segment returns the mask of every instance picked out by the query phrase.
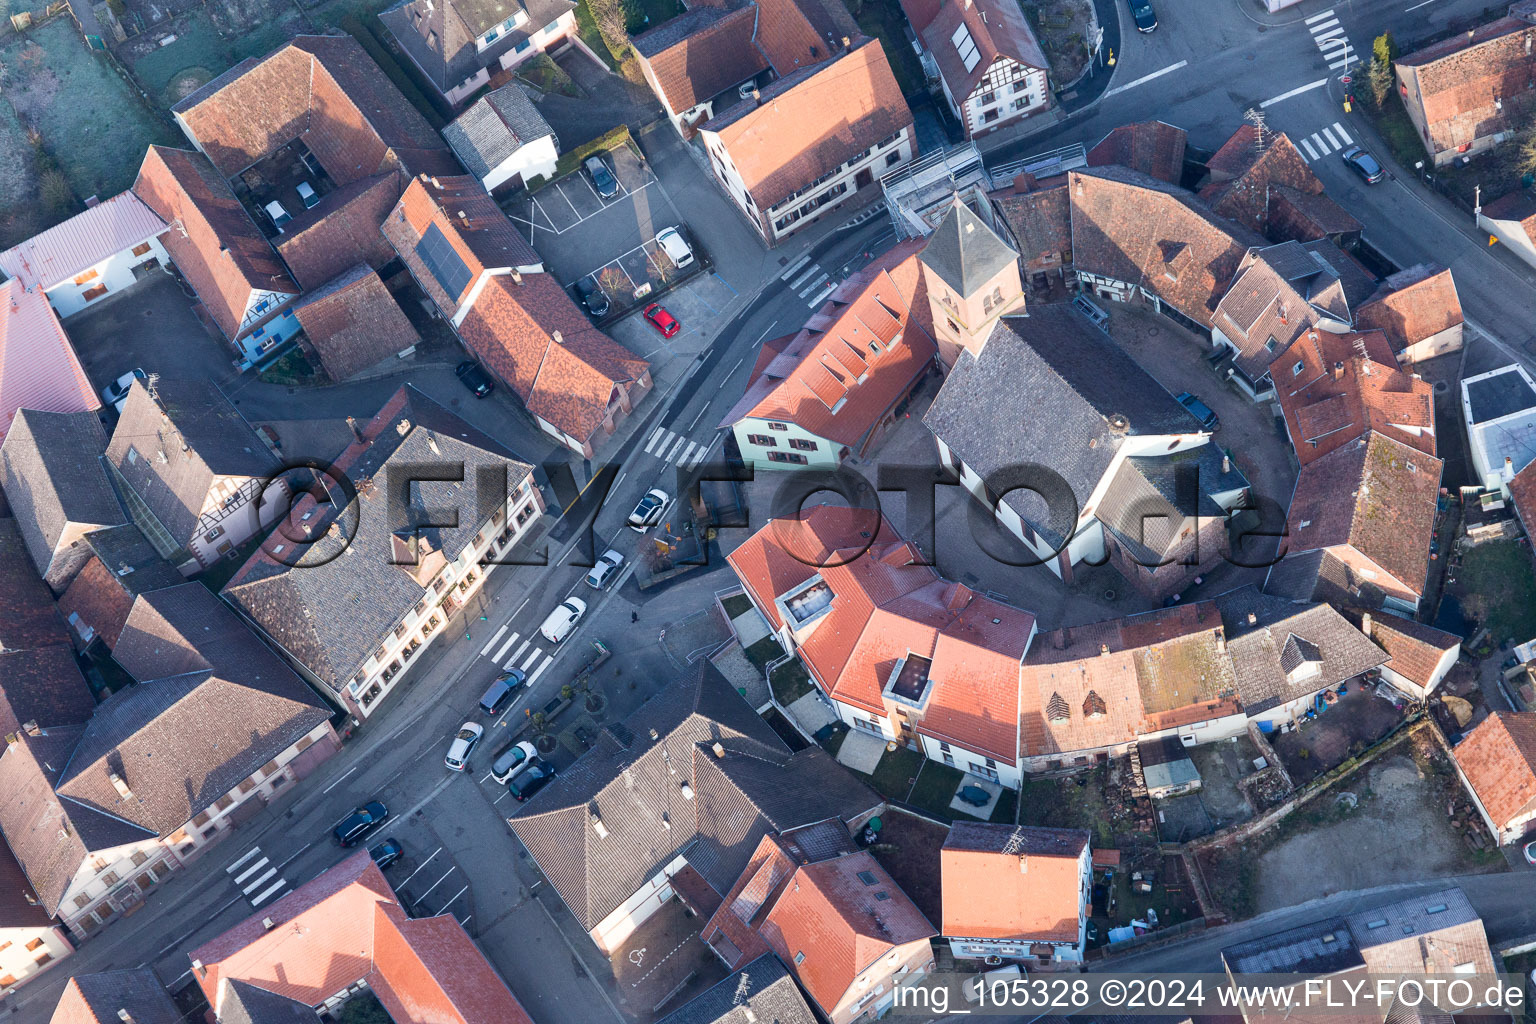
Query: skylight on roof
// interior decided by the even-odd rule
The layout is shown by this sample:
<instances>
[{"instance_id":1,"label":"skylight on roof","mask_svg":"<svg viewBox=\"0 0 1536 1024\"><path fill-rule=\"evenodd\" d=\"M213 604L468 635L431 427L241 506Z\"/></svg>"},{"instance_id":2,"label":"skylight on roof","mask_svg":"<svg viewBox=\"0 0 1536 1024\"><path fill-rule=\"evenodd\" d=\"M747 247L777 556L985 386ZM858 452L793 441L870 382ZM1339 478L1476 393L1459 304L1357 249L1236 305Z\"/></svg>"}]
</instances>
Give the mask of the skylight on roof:
<instances>
[{"instance_id":1,"label":"skylight on roof","mask_svg":"<svg viewBox=\"0 0 1536 1024\"><path fill-rule=\"evenodd\" d=\"M966 25L962 24L957 27L951 39L961 58L967 72L973 71L979 62L980 55Z\"/></svg>"},{"instance_id":2,"label":"skylight on roof","mask_svg":"<svg viewBox=\"0 0 1536 1024\"><path fill-rule=\"evenodd\" d=\"M877 884L877 879L870 870L858 871L857 876L864 885L871 886Z\"/></svg>"}]
</instances>

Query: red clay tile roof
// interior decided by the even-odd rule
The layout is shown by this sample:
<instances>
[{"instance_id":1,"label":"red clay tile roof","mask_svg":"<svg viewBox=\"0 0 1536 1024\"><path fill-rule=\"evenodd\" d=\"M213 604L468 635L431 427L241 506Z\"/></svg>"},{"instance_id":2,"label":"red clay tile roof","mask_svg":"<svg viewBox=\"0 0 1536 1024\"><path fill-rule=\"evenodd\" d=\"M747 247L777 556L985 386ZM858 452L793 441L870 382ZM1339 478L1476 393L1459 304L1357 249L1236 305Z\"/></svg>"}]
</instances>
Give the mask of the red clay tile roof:
<instances>
[{"instance_id":1,"label":"red clay tile roof","mask_svg":"<svg viewBox=\"0 0 1536 1024\"><path fill-rule=\"evenodd\" d=\"M374 904L374 971L368 976L371 987L394 1021L429 1021L435 1024L531 1024L530 1018L509 988L452 915L413 920L394 902Z\"/></svg>"},{"instance_id":2,"label":"red clay tile roof","mask_svg":"<svg viewBox=\"0 0 1536 1024\"><path fill-rule=\"evenodd\" d=\"M1471 34L1461 33L1396 60L1399 76L1406 84L1404 104L1421 104L1431 151L1439 154L1518 124L1521 115L1532 110L1526 95L1532 75L1536 73L1536 56L1529 44L1536 31L1529 19L1507 16L1478 27Z\"/></svg>"},{"instance_id":3,"label":"red clay tile roof","mask_svg":"<svg viewBox=\"0 0 1536 1024\"><path fill-rule=\"evenodd\" d=\"M1454 748L1453 755L1487 813L1500 828L1529 812L1536 804L1536 713L1493 711Z\"/></svg>"},{"instance_id":4,"label":"red clay tile roof","mask_svg":"<svg viewBox=\"0 0 1536 1024\"><path fill-rule=\"evenodd\" d=\"M1132 170L1109 166L1069 173L1073 262L1078 270L1139 285L1155 293L1181 313L1209 327L1216 308L1250 247L1264 245L1262 237L1217 217L1205 203L1191 193Z\"/></svg>"},{"instance_id":5,"label":"red clay tile roof","mask_svg":"<svg viewBox=\"0 0 1536 1024\"><path fill-rule=\"evenodd\" d=\"M418 177L409 183L395 208L384 223L381 230L421 286L447 318L453 318L483 270L510 268L522 271L543 270L540 258L477 180L468 176ZM434 225L470 271L469 281L458 295L448 295L415 251L418 244Z\"/></svg>"},{"instance_id":6,"label":"red clay tile roof","mask_svg":"<svg viewBox=\"0 0 1536 1024\"><path fill-rule=\"evenodd\" d=\"M787 76L802 68L827 60L843 37L853 37L859 34L857 26L841 4L832 0L756 0L757 19L756 44L780 77Z\"/></svg>"},{"instance_id":7,"label":"red clay tile roof","mask_svg":"<svg viewBox=\"0 0 1536 1024\"><path fill-rule=\"evenodd\" d=\"M1127 743L1142 734L1237 713L1236 685L1230 660L1219 650L1224 628L1215 605L1207 601L1054 631L1036 638L1024 663L1020 709L1021 756L1039 756Z\"/></svg>"},{"instance_id":8,"label":"red clay tile roof","mask_svg":"<svg viewBox=\"0 0 1536 1024\"><path fill-rule=\"evenodd\" d=\"M650 365L593 327L562 287L547 273L522 274L519 284L508 274L491 278L459 326L460 338L485 366L515 390L530 411L578 440L586 441L601 427L616 387L642 380Z\"/></svg>"},{"instance_id":9,"label":"red clay tile roof","mask_svg":"<svg viewBox=\"0 0 1536 1024\"><path fill-rule=\"evenodd\" d=\"M1057 265L1072 262L1072 246L1070 195L1065 177L1060 177L1057 184L1022 193L1015 191L997 191L989 196L1001 214L1011 236L1010 240L1028 267Z\"/></svg>"},{"instance_id":10,"label":"red clay tile roof","mask_svg":"<svg viewBox=\"0 0 1536 1024\"><path fill-rule=\"evenodd\" d=\"M34 722L44 728L80 725L88 721L95 709L96 703L74 657L73 648L67 645L57 645L40 649L0 651L0 738L13 733L27 723Z\"/></svg>"},{"instance_id":11,"label":"red clay tile roof","mask_svg":"<svg viewBox=\"0 0 1536 1024\"><path fill-rule=\"evenodd\" d=\"M1366 634L1390 655L1389 669L1421 686L1427 686L1444 653L1458 647L1462 641L1461 637L1402 616L1379 610L1371 613L1371 625ZM1348 615L1358 626L1364 623L1357 611Z\"/></svg>"},{"instance_id":12,"label":"red clay tile roof","mask_svg":"<svg viewBox=\"0 0 1536 1024\"><path fill-rule=\"evenodd\" d=\"M1533 461L1514 475L1507 485L1517 513L1522 523L1527 525L1528 532L1536 526L1536 461Z\"/></svg>"},{"instance_id":13,"label":"red clay tile roof","mask_svg":"<svg viewBox=\"0 0 1536 1024\"><path fill-rule=\"evenodd\" d=\"M1118 164L1174 185L1180 185L1188 137L1185 130L1159 121L1151 121L1122 125L1114 129L1087 153L1088 166Z\"/></svg>"},{"instance_id":14,"label":"red clay tile roof","mask_svg":"<svg viewBox=\"0 0 1536 1024\"><path fill-rule=\"evenodd\" d=\"M1012 0L951 0L940 7L929 25L920 28L912 21L926 48L934 57L951 95L962 101L977 89L996 61L1005 57L1031 68L1049 70L1044 55L1020 5ZM968 70L953 40L961 25L965 26L978 52L978 60Z\"/></svg>"},{"instance_id":15,"label":"red clay tile roof","mask_svg":"<svg viewBox=\"0 0 1536 1024\"><path fill-rule=\"evenodd\" d=\"M1519 222L1528 240L1536 241L1536 196L1532 196L1529 190L1519 189L1503 196L1483 207L1483 216L1488 219Z\"/></svg>"},{"instance_id":16,"label":"red clay tile roof","mask_svg":"<svg viewBox=\"0 0 1536 1024\"><path fill-rule=\"evenodd\" d=\"M1252 124L1243 124L1207 163L1213 179L1200 193L1216 213L1254 230L1264 230L1267 220L1270 191L1275 185L1285 185L1305 194L1318 195L1324 191L1322 183L1313 173L1300 153L1283 132L1268 135L1261 153L1255 142L1258 133Z\"/></svg>"},{"instance_id":17,"label":"red clay tile roof","mask_svg":"<svg viewBox=\"0 0 1536 1024\"><path fill-rule=\"evenodd\" d=\"M420 338L378 275L365 264L359 264L320 289L304 296L294 307L294 311L325 371L335 381L340 382L417 344Z\"/></svg>"},{"instance_id":18,"label":"red clay tile roof","mask_svg":"<svg viewBox=\"0 0 1536 1024\"><path fill-rule=\"evenodd\" d=\"M962 822L954 824L940 852L943 934L950 937L1074 941L1079 937L1079 915L1082 905L1080 858L1090 839L1088 831Z\"/></svg>"},{"instance_id":19,"label":"red clay tile roof","mask_svg":"<svg viewBox=\"0 0 1536 1024\"><path fill-rule=\"evenodd\" d=\"M836 1007L857 977L895 947L933 937L937 933L924 916L867 850L800 867L760 928L764 938L825 1013ZM859 874L866 873L875 879L873 886L862 881ZM876 892L888 893L889 899L876 900Z\"/></svg>"},{"instance_id":20,"label":"red clay tile roof","mask_svg":"<svg viewBox=\"0 0 1536 1024\"><path fill-rule=\"evenodd\" d=\"M1426 263L1411 267L1389 276L1371 299L1358 310L1355 324L1360 330L1374 329L1386 332L1394 354L1465 322L1451 271L1438 265Z\"/></svg>"},{"instance_id":21,"label":"red clay tile roof","mask_svg":"<svg viewBox=\"0 0 1536 1024\"><path fill-rule=\"evenodd\" d=\"M1432 384L1399 369L1385 335L1380 330L1339 335L1313 329L1304 333L1271 362L1270 372L1299 463L1304 466L1360 437L1368 430L1377 430L1431 456L1436 454Z\"/></svg>"},{"instance_id":22,"label":"red clay tile roof","mask_svg":"<svg viewBox=\"0 0 1536 1024\"><path fill-rule=\"evenodd\" d=\"M865 38L840 57L783 77L764 90L758 106L746 100L713 117L701 130L717 134L758 209L765 211L871 146L912 125L912 117L878 40Z\"/></svg>"},{"instance_id":23,"label":"red clay tile roof","mask_svg":"<svg viewBox=\"0 0 1536 1024\"><path fill-rule=\"evenodd\" d=\"M918 731L1009 762L1015 761L1019 666L1033 630L1035 616L943 579L883 517L867 511L818 504L795 518L773 519L726 558L776 629L784 626L774 600L818 574L834 594L829 614L797 644L802 658L823 689L834 698L883 716L888 714L882 693L898 661L913 654L931 660L929 689Z\"/></svg>"},{"instance_id":24,"label":"red clay tile roof","mask_svg":"<svg viewBox=\"0 0 1536 1024\"><path fill-rule=\"evenodd\" d=\"M167 251L221 331L230 339L237 337L253 290L297 294L299 289L267 240L210 162L202 154L152 145L146 154L133 189L140 199L174 228L161 237Z\"/></svg>"},{"instance_id":25,"label":"red clay tile roof","mask_svg":"<svg viewBox=\"0 0 1536 1024\"><path fill-rule=\"evenodd\" d=\"M856 449L898 401L905 397L933 362L937 349L931 335L931 312L917 254L924 247L921 238L895 246L837 288L812 316L810 322L771 358L753 372L744 396L720 423L726 427L751 417L793 422L811 433ZM877 355L870 349L873 343L883 348ZM899 337L899 347L885 348Z\"/></svg>"},{"instance_id":26,"label":"red clay tile roof","mask_svg":"<svg viewBox=\"0 0 1536 1024\"><path fill-rule=\"evenodd\" d=\"M453 173L458 167L441 138L411 105L355 39L345 36L300 36L261 58L249 58L177 103L172 111L227 180L296 139L302 139L338 186L403 166L405 173Z\"/></svg>"},{"instance_id":27,"label":"red clay tile roof","mask_svg":"<svg viewBox=\"0 0 1536 1024\"><path fill-rule=\"evenodd\" d=\"M379 230L401 195L403 178L393 171L354 182L326 196L315 209L302 212L286 225L276 242L278 252L298 283L306 289L317 288L361 261L378 270L395 257L395 252Z\"/></svg>"},{"instance_id":28,"label":"red clay tile roof","mask_svg":"<svg viewBox=\"0 0 1536 1024\"><path fill-rule=\"evenodd\" d=\"M50 412L80 412L98 409L101 404L49 302L40 290L27 290L15 279L0 284L0 441L4 437L17 410L26 409Z\"/></svg>"},{"instance_id":29,"label":"red clay tile roof","mask_svg":"<svg viewBox=\"0 0 1536 1024\"><path fill-rule=\"evenodd\" d=\"M1283 184L1271 184L1269 191L1269 202L1266 219L1266 235L1275 240L1313 241L1334 235L1358 234L1363 228L1361 223L1325 194L1314 194Z\"/></svg>"},{"instance_id":30,"label":"red clay tile roof","mask_svg":"<svg viewBox=\"0 0 1536 1024\"><path fill-rule=\"evenodd\" d=\"M709 100L726 89L765 69L769 64L753 41L759 10L750 4L731 10L710 6L699 6L631 39L636 51L649 67L667 107L679 114Z\"/></svg>"},{"instance_id":31,"label":"red clay tile roof","mask_svg":"<svg viewBox=\"0 0 1536 1024\"><path fill-rule=\"evenodd\" d=\"M1289 514L1290 549L1295 552L1349 547L1390 575L1409 592L1421 596L1425 585L1442 467L1441 461L1383 434L1370 430L1359 440L1305 465L1298 476Z\"/></svg>"},{"instance_id":32,"label":"red clay tile roof","mask_svg":"<svg viewBox=\"0 0 1536 1024\"><path fill-rule=\"evenodd\" d=\"M769 951L767 944L757 930L798 867L808 861L796 847L791 853L787 843L775 833L763 837L739 877L700 932L700 938L725 960L728 969L735 970Z\"/></svg>"},{"instance_id":33,"label":"red clay tile roof","mask_svg":"<svg viewBox=\"0 0 1536 1024\"><path fill-rule=\"evenodd\" d=\"M109 649L115 646L130 612L136 595L121 586L115 573L106 567L99 558L93 555L85 563L58 601L59 611L68 620L71 614L76 615L81 626L88 626L100 637Z\"/></svg>"}]
</instances>

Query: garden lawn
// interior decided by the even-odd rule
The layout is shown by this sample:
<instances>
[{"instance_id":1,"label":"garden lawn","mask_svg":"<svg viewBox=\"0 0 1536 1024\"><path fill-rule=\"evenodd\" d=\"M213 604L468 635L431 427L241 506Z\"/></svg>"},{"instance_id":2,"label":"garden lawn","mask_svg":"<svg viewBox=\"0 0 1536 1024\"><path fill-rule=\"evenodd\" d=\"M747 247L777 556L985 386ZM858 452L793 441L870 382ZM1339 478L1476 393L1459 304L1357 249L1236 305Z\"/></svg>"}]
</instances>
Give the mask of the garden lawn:
<instances>
[{"instance_id":1,"label":"garden lawn","mask_svg":"<svg viewBox=\"0 0 1536 1024\"><path fill-rule=\"evenodd\" d=\"M67 179L78 201L94 195L106 200L132 185L146 148L153 143L176 144L180 139L168 123L150 110L110 64L107 55L89 51L69 17L58 17L22 36L14 36L0 51L0 63L5 69L4 94L19 115L32 125Z\"/></svg>"},{"instance_id":2,"label":"garden lawn","mask_svg":"<svg viewBox=\"0 0 1536 1024\"><path fill-rule=\"evenodd\" d=\"M686 8L677 0L627 0L623 5L626 15L626 31L633 36L657 27L683 12Z\"/></svg>"},{"instance_id":3,"label":"garden lawn","mask_svg":"<svg viewBox=\"0 0 1536 1024\"><path fill-rule=\"evenodd\" d=\"M899 747L894 751L887 751L880 760L871 779L872 786L884 796L905 802L912 787L911 780L918 775L925 759L920 753L903 747Z\"/></svg>"},{"instance_id":4,"label":"garden lawn","mask_svg":"<svg viewBox=\"0 0 1536 1024\"><path fill-rule=\"evenodd\" d=\"M1467 612L1489 630L1490 640L1496 645L1505 640L1523 642L1536 636L1536 579L1527 550L1516 541L1509 540L1481 544L1468 550L1458 571L1458 585L1464 594L1463 604Z\"/></svg>"},{"instance_id":5,"label":"garden lawn","mask_svg":"<svg viewBox=\"0 0 1536 1024\"><path fill-rule=\"evenodd\" d=\"M721 602L722 607L729 618L734 619L744 614L752 608L751 602L745 595L736 594L724 598Z\"/></svg>"},{"instance_id":6,"label":"garden lawn","mask_svg":"<svg viewBox=\"0 0 1536 1024\"><path fill-rule=\"evenodd\" d=\"M783 655L783 650L775 638L770 635L759 640L750 646L745 648L743 652L750 662L760 670L766 669L767 665Z\"/></svg>"},{"instance_id":7,"label":"garden lawn","mask_svg":"<svg viewBox=\"0 0 1536 1024\"><path fill-rule=\"evenodd\" d=\"M781 665L772 672L769 682L775 698L779 704L786 707L805 695L814 691L815 687L799 659L795 658Z\"/></svg>"},{"instance_id":8,"label":"garden lawn","mask_svg":"<svg viewBox=\"0 0 1536 1024\"><path fill-rule=\"evenodd\" d=\"M121 49L119 53L128 63L132 74L144 91L168 108L198 85L210 81L234 63L228 47L219 35L206 11L199 9L177 20L174 26L176 41L136 57Z\"/></svg>"}]
</instances>

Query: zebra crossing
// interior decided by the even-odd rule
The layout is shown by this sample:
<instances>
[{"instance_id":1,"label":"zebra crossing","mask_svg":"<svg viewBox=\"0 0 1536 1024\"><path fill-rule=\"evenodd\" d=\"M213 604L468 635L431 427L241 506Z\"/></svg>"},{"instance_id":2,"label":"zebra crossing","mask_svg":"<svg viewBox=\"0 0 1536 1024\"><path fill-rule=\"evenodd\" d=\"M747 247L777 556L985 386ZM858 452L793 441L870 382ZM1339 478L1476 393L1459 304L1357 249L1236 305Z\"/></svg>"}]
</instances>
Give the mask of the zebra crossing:
<instances>
[{"instance_id":1,"label":"zebra crossing","mask_svg":"<svg viewBox=\"0 0 1536 1024\"><path fill-rule=\"evenodd\" d=\"M816 263L812 262L807 265L800 265L789 279L788 287L792 290L813 309L820 306L839 284L831 279L830 274Z\"/></svg>"},{"instance_id":2,"label":"zebra crossing","mask_svg":"<svg viewBox=\"0 0 1536 1024\"><path fill-rule=\"evenodd\" d=\"M1333 8L1304 19L1315 42L1328 64L1330 70L1340 71L1348 67L1355 60L1354 51L1348 39L1346 31L1334 13Z\"/></svg>"},{"instance_id":3,"label":"zebra crossing","mask_svg":"<svg viewBox=\"0 0 1536 1024\"><path fill-rule=\"evenodd\" d=\"M526 688L530 688L552 664L554 657L537 646L533 637L523 638L519 632L512 632L501 644L492 657L495 662L501 665L503 671L521 670L527 678ZM499 632L481 652L486 656L503 634ZM522 643L513 650L521 639ZM537 668L532 667L537 663Z\"/></svg>"},{"instance_id":4,"label":"zebra crossing","mask_svg":"<svg viewBox=\"0 0 1536 1024\"><path fill-rule=\"evenodd\" d=\"M684 469L691 468L703 461L712 446L712 440L702 443L692 441L664 427L657 427L648 440L644 448L646 453Z\"/></svg>"},{"instance_id":5,"label":"zebra crossing","mask_svg":"<svg viewBox=\"0 0 1536 1024\"><path fill-rule=\"evenodd\" d=\"M1308 136L1297 139L1297 146L1306 162L1310 163L1318 159L1353 143L1352 138L1338 121Z\"/></svg>"},{"instance_id":6,"label":"zebra crossing","mask_svg":"<svg viewBox=\"0 0 1536 1024\"><path fill-rule=\"evenodd\" d=\"M261 851L259 847L253 847L226 869L242 893L254 907L259 907L268 901L286 894L292 890L292 886L284 879L278 876L278 870Z\"/></svg>"}]
</instances>

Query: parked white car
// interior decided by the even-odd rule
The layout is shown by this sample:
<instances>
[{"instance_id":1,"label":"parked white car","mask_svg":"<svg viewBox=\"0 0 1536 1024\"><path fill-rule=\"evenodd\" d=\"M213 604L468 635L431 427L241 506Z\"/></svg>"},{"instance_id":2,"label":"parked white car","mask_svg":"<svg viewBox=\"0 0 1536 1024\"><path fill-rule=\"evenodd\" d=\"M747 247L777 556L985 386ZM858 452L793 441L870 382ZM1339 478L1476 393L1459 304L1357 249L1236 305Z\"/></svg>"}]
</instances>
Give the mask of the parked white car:
<instances>
[{"instance_id":1,"label":"parked white car","mask_svg":"<svg viewBox=\"0 0 1536 1024\"><path fill-rule=\"evenodd\" d=\"M628 518L626 523L631 529L643 534L652 526L660 521L670 498L667 492L657 487L647 491Z\"/></svg>"},{"instance_id":2,"label":"parked white car","mask_svg":"<svg viewBox=\"0 0 1536 1024\"><path fill-rule=\"evenodd\" d=\"M463 772L466 768L470 755L484 734L483 727L473 722L465 722L455 735L445 759L446 767L452 771Z\"/></svg>"},{"instance_id":3,"label":"parked white car","mask_svg":"<svg viewBox=\"0 0 1536 1024\"><path fill-rule=\"evenodd\" d=\"M676 227L667 227L657 234L655 240L658 246L678 270L693 264L694 257L690 247L680 234Z\"/></svg>"},{"instance_id":4,"label":"parked white car","mask_svg":"<svg viewBox=\"0 0 1536 1024\"><path fill-rule=\"evenodd\" d=\"M560 643L570 635L587 609L586 602L579 598L569 597L548 615L540 627L540 633L552 643Z\"/></svg>"},{"instance_id":5,"label":"parked white car","mask_svg":"<svg viewBox=\"0 0 1536 1024\"><path fill-rule=\"evenodd\" d=\"M605 590L624 563L624 556L616 550L610 549L602 554L585 578L587 585L599 591Z\"/></svg>"},{"instance_id":6,"label":"parked white car","mask_svg":"<svg viewBox=\"0 0 1536 1024\"><path fill-rule=\"evenodd\" d=\"M101 395L105 403L112 406L118 414L122 414L131 386L135 380L143 381L147 380L147 375L143 369L135 369L124 374L101 391Z\"/></svg>"}]
</instances>

